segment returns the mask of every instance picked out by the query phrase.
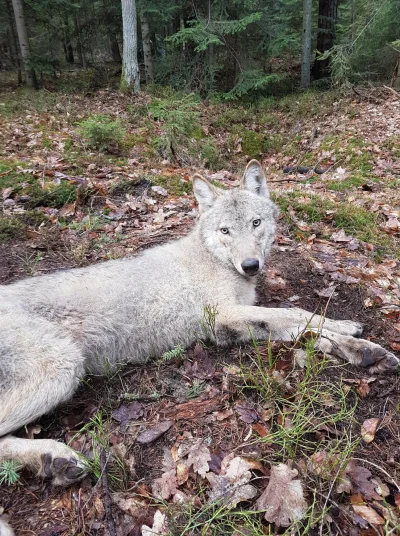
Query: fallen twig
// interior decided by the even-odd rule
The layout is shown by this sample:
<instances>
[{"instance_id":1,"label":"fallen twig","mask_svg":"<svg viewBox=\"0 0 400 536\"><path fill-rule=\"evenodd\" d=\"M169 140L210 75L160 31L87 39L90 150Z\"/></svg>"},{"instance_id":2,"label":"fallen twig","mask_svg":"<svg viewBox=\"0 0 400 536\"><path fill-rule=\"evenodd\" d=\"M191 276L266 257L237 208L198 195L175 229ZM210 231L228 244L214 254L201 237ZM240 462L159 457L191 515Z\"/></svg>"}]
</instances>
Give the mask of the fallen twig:
<instances>
[{"instance_id":1,"label":"fallen twig","mask_svg":"<svg viewBox=\"0 0 400 536\"><path fill-rule=\"evenodd\" d=\"M109 536L117 536L114 519L113 520L112 511L111 500L108 482L107 463L107 455L105 449L101 447L100 455L101 475L102 489L102 493L105 512L105 517L107 525Z\"/></svg>"},{"instance_id":2,"label":"fallen twig","mask_svg":"<svg viewBox=\"0 0 400 536\"><path fill-rule=\"evenodd\" d=\"M383 85L383 87L393 93L396 97L400 98L400 93L393 88L389 86Z\"/></svg>"},{"instance_id":3,"label":"fallen twig","mask_svg":"<svg viewBox=\"0 0 400 536\"><path fill-rule=\"evenodd\" d=\"M0 173L0 177L7 175L15 170L13 169L15 168L12 168L4 172Z\"/></svg>"}]
</instances>

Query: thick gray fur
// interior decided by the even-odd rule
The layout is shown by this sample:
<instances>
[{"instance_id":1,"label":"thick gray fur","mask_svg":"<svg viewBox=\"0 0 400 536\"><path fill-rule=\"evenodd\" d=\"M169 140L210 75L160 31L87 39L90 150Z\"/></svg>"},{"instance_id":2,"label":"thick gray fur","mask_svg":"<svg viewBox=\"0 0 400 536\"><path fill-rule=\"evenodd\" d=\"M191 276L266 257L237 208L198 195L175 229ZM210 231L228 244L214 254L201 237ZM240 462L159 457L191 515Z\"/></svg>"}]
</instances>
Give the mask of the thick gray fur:
<instances>
[{"instance_id":1,"label":"thick gray fur","mask_svg":"<svg viewBox=\"0 0 400 536\"><path fill-rule=\"evenodd\" d=\"M110 261L85 268L62 271L0 287L0 438L0 461L11 457L52 479L55 484L64 485L80 477L82 465L77 455L63 444L52 440L31 440L16 438L7 434L43 415L71 397L86 372L101 374L123 363L142 363L152 356L157 356L179 344L187 347L198 337L214 339L217 344L231 344L250 340L250 332L255 338L291 340L307 327L320 331L319 346L323 352L369 368L373 373L396 368L398 361L394 355L370 341L353 338L361 334L361 326L355 322L324 319L300 309L270 309L254 306L256 279L245 274L241 265L245 259L256 259L262 267L273 243L278 210L269 197L266 179L259 163L252 160L247 167L240 188L227 191L215 188L198 174L193 178L194 192L199 204L200 216L192 232L184 238L145 251L136 257ZM215 326L212 321L212 311L216 312Z\"/></svg>"}]
</instances>

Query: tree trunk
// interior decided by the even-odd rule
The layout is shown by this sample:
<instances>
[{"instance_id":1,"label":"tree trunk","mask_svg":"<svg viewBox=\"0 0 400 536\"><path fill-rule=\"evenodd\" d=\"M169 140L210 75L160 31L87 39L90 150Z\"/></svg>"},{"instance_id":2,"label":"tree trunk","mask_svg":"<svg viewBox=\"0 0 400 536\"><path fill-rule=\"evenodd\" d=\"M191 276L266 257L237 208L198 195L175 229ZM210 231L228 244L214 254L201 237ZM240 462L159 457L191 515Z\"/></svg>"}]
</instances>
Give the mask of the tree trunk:
<instances>
[{"instance_id":1,"label":"tree trunk","mask_svg":"<svg viewBox=\"0 0 400 536\"><path fill-rule=\"evenodd\" d=\"M79 12L76 12L74 21L75 27L75 31L77 39L77 50L80 62L82 68L86 69L86 60L82 44L81 27L80 28Z\"/></svg>"},{"instance_id":2,"label":"tree trunk","mask_svg":"<svg viewBox=\"0 0 400 536\"><path fill-rule=\"evenodd\" d=\"M122 60L118 43L118 42L114 35L110 35L110 41L111 51L112 57L114 62L119 63L123 62L122 61Z\"/></svg>"},{"instance_id":3,"label":"tree trunk","mask_svg":"<svg viewBox=\"0 0 400 536\"><path fill-rule=\"evenodd\" d=\"M31 65L30 58L30 50L23 9L23 0L12 0L13 7L16 25L22 60L24 68L26 86L37 89L38 86L36 76L34 70Z\"/></svg>"},{"instance_id":4,"label":"tree trunk","mask_svg":"<svg viewBox=\"0 0 400 536\"><path fill-rule=\"evenodd\" d=\"M123 32L123 64L120 88L123 90L138 92L140 87L139 71L137 53L137 26L136 5L135 0L121 0L122 8Z\"/></svg>"},{"instance_id":5,"label":"tree trunk","mask_svg":"<svg viewBox=\"0 0 400 536\"><path fill-rule=\"evenodd\" d=\"M17 69L18 83L20 86L22 83L22 75L20 58L19 56L17 39L15 31L14 23L14 19L12 13L12 8L10 0L6 0L6 7L8 18L9 25L8 32L10 46L11 56L14 62Z\"/></svg>"},{"instance_id":6,"label":"tree trunk","mask_svg":"<svg viewBox=\"0 0 400 536\"><path fill-rule=\"evenodd\" d=\"M338 0L319 0L318 24L317 45L317 51L322 54L331 49L335 42L336 36L336 29L338 6ZM313 72L315 79L320 79L329 76L329 58L318 60L318 55L314 61Z\"/></svg>"},{"instance_id":7,"label":"tree trunk","mask_svg":"<svg viewBox=\"0 0 400 536\"><path fill-rule=\"evenodd\" d=\"M67 48L66 46L67 53L66 58L68 63L73 64L74 64L74 57L73 48L71 43L68 43Z\"/></svg>"},{"instance_id":8,"label":"tree trunk","mask_svg":"<svg viewBox=\"0 0 400 536\"><path fill-rule=\"evenodd\" d=\"M151 47L150 32L148 18L143 8L140 15L141 24L142 40L144 58L145 72L145 78L147 84L151 83L154 79L153 70L153 61Z\"/></svg>"},{"instance_id":9,"label":"tree trunk","mask_svg":"<svg viewBox=\"0 0 400 536\"><path fill-rule=\"evenodd\" d=\"M304 90L305 89L310 87L310 77L311 55L311 37L312 15L312 0L303 0L303 29L302 52L301 86Z\"/></svg>"}]
</instances>

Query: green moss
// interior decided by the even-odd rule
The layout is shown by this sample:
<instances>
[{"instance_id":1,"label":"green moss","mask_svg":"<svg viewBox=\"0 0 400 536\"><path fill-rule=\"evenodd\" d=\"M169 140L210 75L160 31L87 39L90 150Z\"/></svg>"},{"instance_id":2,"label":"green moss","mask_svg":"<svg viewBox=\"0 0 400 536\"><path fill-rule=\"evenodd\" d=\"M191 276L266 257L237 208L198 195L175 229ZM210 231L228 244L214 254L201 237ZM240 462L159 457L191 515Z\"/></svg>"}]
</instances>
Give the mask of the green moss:
<instances>
[{"instance_id":1,"label":"green moss","mask_svg":"<svg viewBox=\"0 0 400 536\"><path fill-rule=\"evenodd\" d=\"M158 176L159 175L149 177L152 183L163 187L167 190L170 195L180 196L186 193L191 193L192 189L192 185L191 182L187 182L182 180L180 176L175 175L165 176L162 175Z\"/></svg>"},{"instance_id":2,"label":"green moss","mask_svg":"<svg viewBox=\"0 0 400 536\"><path fill-rule=\"evenodd\" d=\"M204 138L205 136L202 128L200 125L196 125L191 132L190 136L194 139L196 140L200 140Z\"/></svg>"},{"instance_id":3,"label":"green moss","mask_svg":"<svg viewBox=\"0 0 400 536\"><path fill-rule=\"evenodd\" d=\"M252 158L258 158L262 153L266 152L267 148L266 140L264 136L256 132L248 130L245 130L242 134L242 153Z\"/></svg>"},{"instance_id":4,"label":"green moss","mask_svg":"<svg viewBox=\"0 0 400 536\"><path fill-rule=\"evenodd\" d=\"M400 256L400 250L398 242L395 238L379 230L380 218L379 214L367 210L349 203L337 203L324 199L317 195L308 195L306 198L302 192L296 191L288 194L277 197L275 201L280 207L285 218L289 224L293 223L290 218L286 216L289 206L293 208L297 214L299 218L311 224L323 221L327 219L327 211L333 211L329 216L332 220L334 227L344 230L347 234L352 235L362 241L370 243L379 248L386 254L391 255Z\"/></svg>"},{"instance_id":5,"label":"green moss","mask_svg":"<svg viewBox=\"0 0 400 536\"><path fill-rule=\"evenodd\" d=\"M0 215L0 243L10 242L8 241L20 239L25 237L25 232L26 226L18 218L14 217L4 216Z\"/></svg>"},{"instance_id":6,"label":"green moss","mask_svg":"<svg viewBox=\"0 0 400 536\"><path fill-rule=\"evenodd\" d=\"M348 178L341 181L331 181L327 182L327 187L331 190L341 192L345 192L359 187L366 183L370 179L361 175L353 175Z\"/></svg>"},{"instance_id":7,"label":"green moss","mask_svg":"<svg viewBox=\"0 0 400 536\"><path fill-rule=\"evenodd\" d=\"M4 188L12 187L16 189L16 191L20 191L20 186L23 182L27 182L31 180L31 176L23 173L18 172L15 168L21 164L17 163L0 162L0 174L10 171L10 172L0 177L0 190Z\"/></svg>"},{"instance_id":8,"label":"green moss","mask_svg":"<svg viewBox=\"0 0 400 536\"><path fill-rule=\"evenodd\" d=\"M120 146L121 150L125 153L129 153L130 150L134 147L141 144L145 144L146 146L147 142L146 137L142 135L130 134L126 134L120 144Z\"/></svg>"},{"instance_id":9,"label":"green moss","mask_svg":"<svg viewBox=\"0 0 400 536\"><path fill-rule=\"evenodd\" d=\"M42 222L48 221L47 217L39 210L34 210L36 209L32 210L28 210L18 215L18 219L25 225L29 226L30 227L39 227Z\"/></svg>"}]
</instances>

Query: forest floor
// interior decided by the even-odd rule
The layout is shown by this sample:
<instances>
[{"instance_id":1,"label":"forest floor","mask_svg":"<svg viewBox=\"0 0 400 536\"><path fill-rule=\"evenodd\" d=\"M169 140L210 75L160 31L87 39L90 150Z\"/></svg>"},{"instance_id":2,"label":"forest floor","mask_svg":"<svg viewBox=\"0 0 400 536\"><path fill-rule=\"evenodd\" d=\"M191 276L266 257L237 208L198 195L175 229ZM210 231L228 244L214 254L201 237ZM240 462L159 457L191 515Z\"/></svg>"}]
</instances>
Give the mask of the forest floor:
<instances>
[{"instance_id":1,"label":"forest floor","mask_svg":"<svg viewBox=\"0 0 400 536\"><path fill-rule=\"evenodd\" d=\"M195 222L196 210L189 178L199 167L207 178L226 188L236 186L248 158L259 158L266 170L272 194L282 211L273 252L258 286L260 305L297 306L336 318L358 320L365 324L365 337L400 352L400 98L386 89L361 89L351 95L311 92L279 99L266 99L252 106L220 102L202 102L164 89L132 98L110 90L79 94L42 91L33 93L8 87L0 92L0 283L125 256L187 233ZM313 351L311 340L303 346L261 343L225 350L197 344L186 351L178 347L143 367L127 367L110 372L107 378L88 377L71 401L18 433L22 436L63 440L90 459L90 474L80 484L59 490L23 471L16 483L0 486L0 511L19 535L111 535L115 524L117 536L158 535L254 535L277 534L361 536L400 534L400 375L369 376L364 370L327 359ZM83 122L95 113L103 126L109 124L108 116L117 121L114 134L102 137ZM0 479L7 472L0 466Z\"/></svg>"}]
</instances>

